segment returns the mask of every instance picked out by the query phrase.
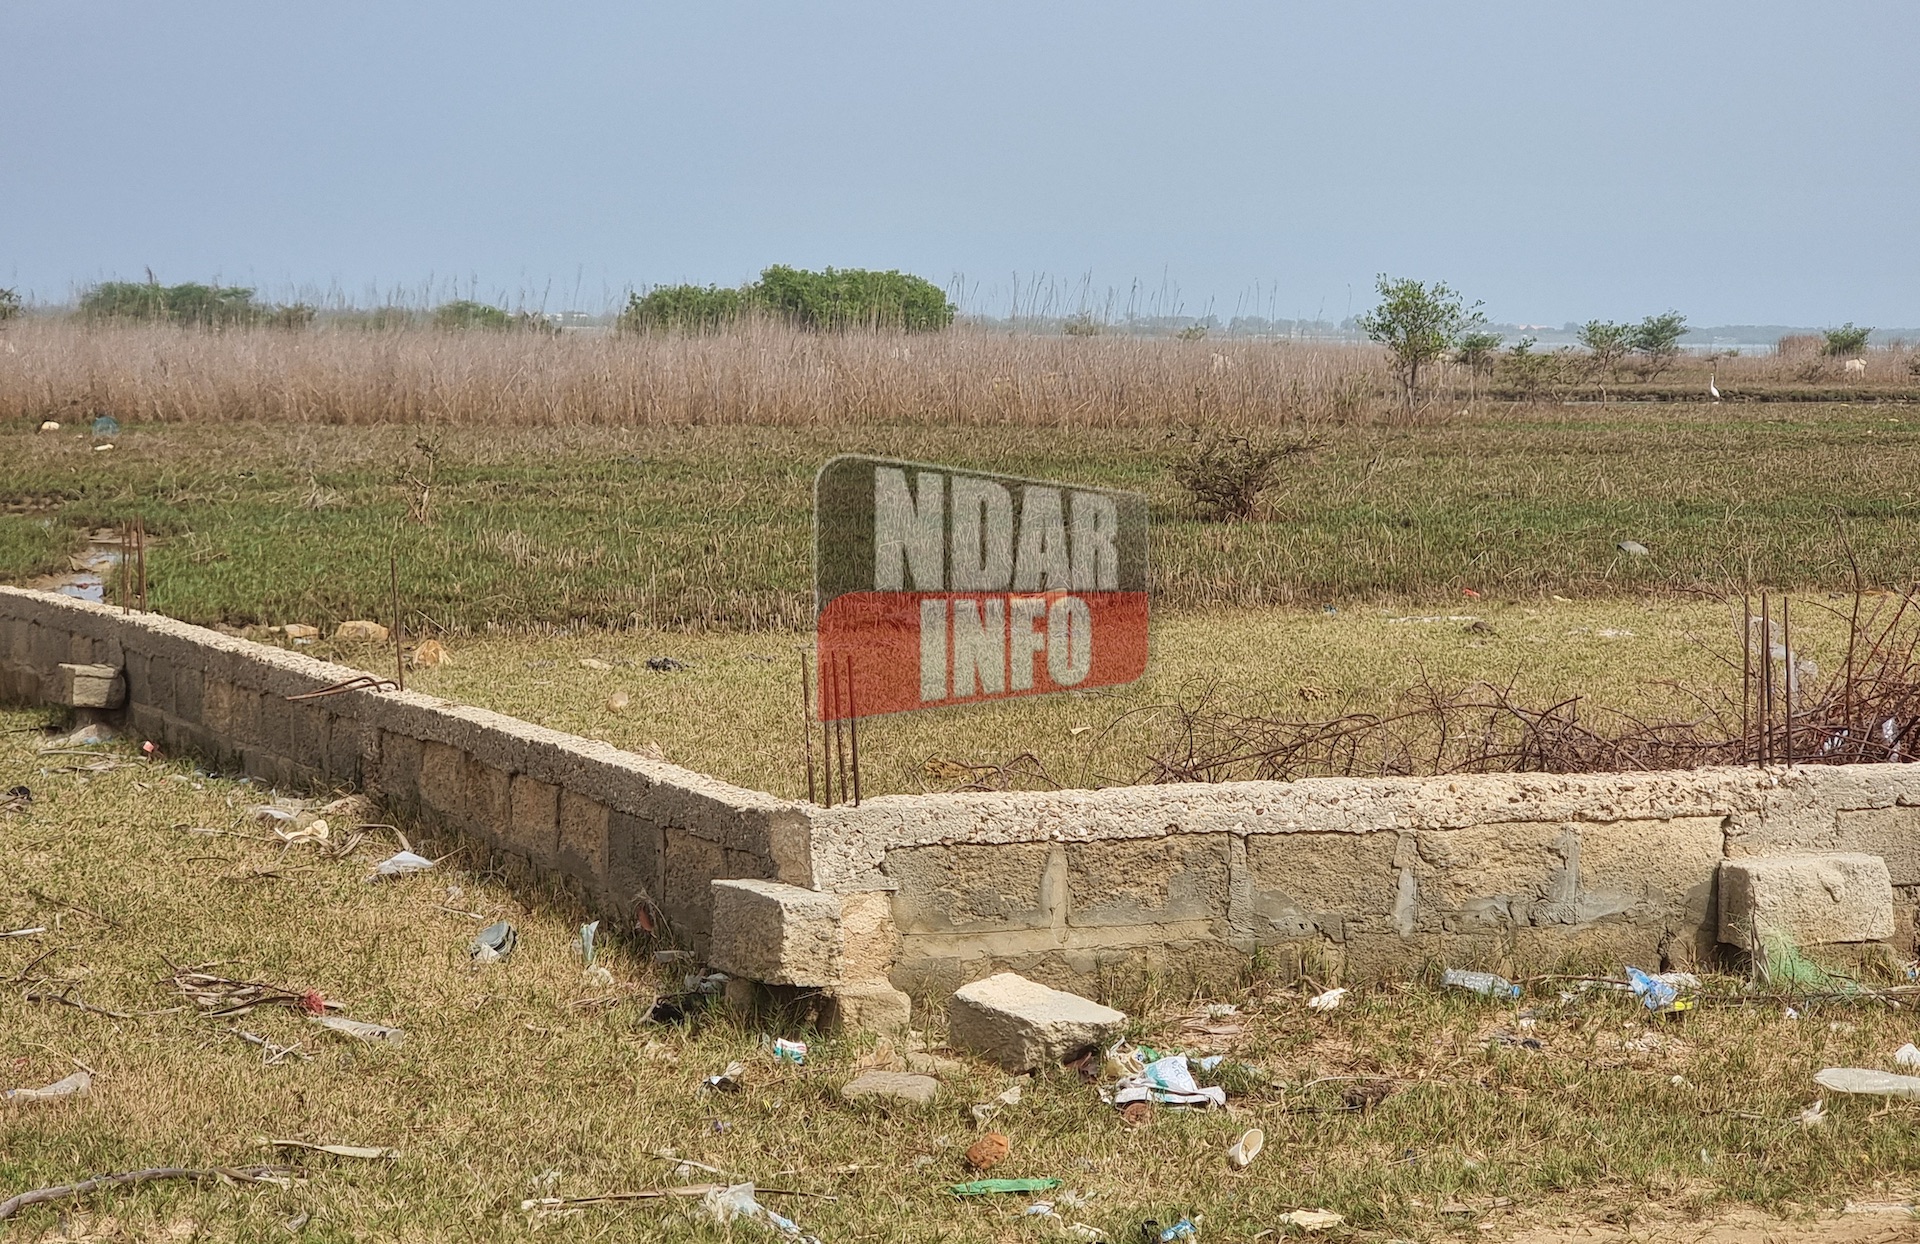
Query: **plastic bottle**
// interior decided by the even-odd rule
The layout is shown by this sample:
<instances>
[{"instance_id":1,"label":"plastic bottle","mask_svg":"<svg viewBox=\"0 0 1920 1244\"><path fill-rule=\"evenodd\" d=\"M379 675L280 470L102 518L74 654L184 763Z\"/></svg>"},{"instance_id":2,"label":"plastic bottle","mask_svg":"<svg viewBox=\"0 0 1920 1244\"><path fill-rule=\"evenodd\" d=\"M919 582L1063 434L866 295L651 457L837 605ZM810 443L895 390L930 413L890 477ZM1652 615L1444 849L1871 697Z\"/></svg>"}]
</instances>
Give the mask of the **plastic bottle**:
<instances>
[{"instance_id":1,"label":"plastic bottle","mask_svg":"<svg viewBox=\"0 0 1920 1244\"><path fill-rule=\"evenodd\" d=\"M1518 998L1521 992L1520 988L1503 977L1490 972L1447 969L1441 979L1442 986L1465 989L1488 997Z\"/></svg>"}]
</instances>

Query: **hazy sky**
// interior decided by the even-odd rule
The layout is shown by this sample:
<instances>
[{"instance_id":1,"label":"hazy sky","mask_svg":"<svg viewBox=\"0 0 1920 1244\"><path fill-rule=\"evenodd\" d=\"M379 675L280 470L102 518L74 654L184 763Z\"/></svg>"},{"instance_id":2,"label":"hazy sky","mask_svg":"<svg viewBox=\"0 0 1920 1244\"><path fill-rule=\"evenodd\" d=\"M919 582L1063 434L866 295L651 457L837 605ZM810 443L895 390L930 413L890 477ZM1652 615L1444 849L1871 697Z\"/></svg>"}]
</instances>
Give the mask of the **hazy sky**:
<instances>
[{"instance_id":1,"label":"hazy sky","mask_svg":"<svg viewBox=\"0 0 1920 1244\"><path fill-rule=\"evenodd\" d=\"M1340 317L1367 305L1376 272L1450 281L1499 320L1540 323L1681 309L1695 322L1920 324L1920 2L1697 3L1002 3L928 4L514 3L0 0L0 280L52 298L99 277L223 278L279 294L297 287L475 286L482 296L597 309L625 287L684 280L736 284L768 264L898 267L962 289L970 308L1004 313L1018 280L1052 279L1056 311L1139 286L1138 309Z\"/></svg>"}]
</instances>

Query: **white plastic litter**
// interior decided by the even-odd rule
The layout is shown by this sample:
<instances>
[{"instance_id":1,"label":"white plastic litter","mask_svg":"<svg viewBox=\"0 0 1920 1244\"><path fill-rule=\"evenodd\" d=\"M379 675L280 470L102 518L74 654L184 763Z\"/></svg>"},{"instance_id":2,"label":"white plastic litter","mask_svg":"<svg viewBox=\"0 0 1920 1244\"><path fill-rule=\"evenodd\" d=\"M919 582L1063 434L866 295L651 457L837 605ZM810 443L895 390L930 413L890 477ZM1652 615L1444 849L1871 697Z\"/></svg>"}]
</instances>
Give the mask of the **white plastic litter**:
<instances>
[{"instance_id":1,"label":"white plastic litter","mask_svg":"<svg viewBox=\"0 0 1920 1244\"><path fill-rule=\"evenodd\" d=\"M1341 1214L1319 1209L1299 1209L1280 1215L1278 1220L1283 1224L1299 1228L1304 1232L1316 1232L1329 1230L1344 1223L1345 1219Z\"/></svg>"},{"instance_id":2,"label":"white plastic litter","mask_svg":"<svg viewBox=\"0 0 1920 1244\"><path fill-rule=\"evenodd\" d=\"M1264 1146L1264 1131L1255 1127L1243 1133L1228 1150L1229 1163L1236 1169L1244 1169L1252 1163Z\"/></svg>"},{"instance_id":3,"label":"white plastic litter","mask_svg":"<svg viewBox=\"0 0 1920 1244\"><path fill-rule=\"evenodd\" d=\"M702 1198L702 1208L715 1223L724 1226L740 1219L762 1222L784 1236L808 1244L820 1244L818 1238L801 1231L797 1224L760 1204L754 1197L755 1185L750 1182L713 1189Z\"/></svg>"},{"instance_id":4,"label":"white plastic litter","mask_svg":"<svg viewBox=\"0 0 1920 1244\"><path fill-rule=\"evenodd\" d=\"M1317 1011L1326 1012L1338 1008L1349 991L1347 987L1337 987L1325 991L1308 1000L1307 1005Z\"/></svg>"},{"instance_id":5,"label":"white plastic litter","mask_svg":"<svg viewBox=\"0 0 1920 1244\"><path fill-rule=\"evenodd\" d=\"M378 864L367 880L372 881L399 877L430 869L435 866L435 862L410 851L403 850Z\"/></svg>"},{"instance_id":6,"label":"white plastic litter","mask_svg":"<svg viewBox=\"0 0 1920 1244\"><path fill-rule=\"evenodd\" d=\"M1814 1082L1824 1088L1841 1093L1904 1098L1920 1098L1920 1077L1901 1075L1863 1068L1825 1068L1815 1074Z\"/></svg>"},{"instance_id":7,"label":"white plastic litter","mask_svg":"<svg viewBox=\"0 0 1920 1244\"><path fill-rule=\"evenodd\" d=\"M1179 1106L1226 1106L1225 1090L1217 1086L1200 1087L1194 1079L1185 1054L1168 1056L1146 1066L1141 1074L1123 1079L1112 1087L1109 1099L1112 1104L1123 1106L1136 1101L1149 1101L1157 1104Z\"/></svg>"},{"instance_id":8,"label":"white plastic litter","mask_svg":"<svg viewBox=\"0 0 1920 1244\"><path fill-rule=\"evenodd\" d=\"M22 1105L88 1095L91 1087L91 1077L86 1071L79 1071L43 1088L19 1088L0 1092L0 1100L13 1105Z\"/></svg>"},{"instance_id":9,"label":"white plastic litter","mask_svg":"<svg viewBox=\"0 0 1920 1244\"><path fill-rule=\"evenodd\" d=\"M1911 1043L1907 1043L1894 1053L1894 1060L1898 1066L1920 1067L1920 1048Z\"/></svg>"},{"instance_id":10,"label":"white plastic litter","mask_svg":"<svg viewBox=\"0 0 1920 1244\"><path fill-rule=\"evenodd\" d=\"M356 1040L371 1042L384 1042L397 1045L403 1042L405 1035L402 1029L330 1015L310 1016L310 1022L327 1029Z\"/></svg>"}]
</instances>

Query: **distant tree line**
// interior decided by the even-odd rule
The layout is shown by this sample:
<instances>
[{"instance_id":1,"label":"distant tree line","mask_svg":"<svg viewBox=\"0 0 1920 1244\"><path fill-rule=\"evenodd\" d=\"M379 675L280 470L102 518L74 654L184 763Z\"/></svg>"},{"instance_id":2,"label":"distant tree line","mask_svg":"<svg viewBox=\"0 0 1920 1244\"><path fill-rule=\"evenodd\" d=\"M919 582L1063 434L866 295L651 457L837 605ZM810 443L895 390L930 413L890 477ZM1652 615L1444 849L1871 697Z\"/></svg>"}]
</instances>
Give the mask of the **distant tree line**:
<instances>
[{"instance_id":1,"label":"distant tree line","mask_svg":"<svg viewBox=\"0 0 1920 1244\"><path fill-rule=\"evenodd\" d=\"M618 325L626 331L715 331L750 315L765 315L805 328L832 331L862 328L900 329L910 332L939 331L953 323L957 310L942 290L925 279L896 271L828 268L818 272L778 265L765 269L757 281L738 287L683 285L663 286L632 295Z\"/></svg>"}]
</instances>

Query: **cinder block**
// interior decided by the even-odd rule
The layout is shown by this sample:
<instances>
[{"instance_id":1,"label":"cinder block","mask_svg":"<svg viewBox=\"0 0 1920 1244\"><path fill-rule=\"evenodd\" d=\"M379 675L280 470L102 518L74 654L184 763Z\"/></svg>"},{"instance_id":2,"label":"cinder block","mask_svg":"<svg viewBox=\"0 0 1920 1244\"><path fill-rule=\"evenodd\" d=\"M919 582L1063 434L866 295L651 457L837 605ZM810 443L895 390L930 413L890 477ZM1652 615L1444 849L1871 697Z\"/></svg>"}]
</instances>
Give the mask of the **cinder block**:
<instances>
[{"instance_id":1,"label":"cinder block","mask_svg":"<svg viewBox=\"0 0 1920 1244\"><path fill-rule=\"evenodd\" d=\"M606 806L593 799L570 790L561 790L559 800L558 862L565 871L587 882L596 891L601 889L607 877L607 848L610 813Z\"/></svg>"},{"instance_id":2,"label":"cinder block","mask_svg":"<svg viewBox=\"0 0 1920 1244\"><path fill-rule=\"evenodd\" d=\"M1324 931L1344 936L1348 926L1388 929L1397 892L1398 872L1393 866L1399 836L1391 832L1360 833L1291 833L1250 835L1247 841L1248 870L1251 878L1251 934L1262 942L1314 937Z\"/></svg>"},{"instance_id":3,"label":"cinder block","mask_svg":"<svg viewBox=\"0 0 1920 1244\"><path fill-rule=\"evenodd\" d=\"M960 987L948 1003L949 1039L954 1046L979 1053L1015 1073L1055 1065L1087 1048L1104 1047L1118 1036L1127 1019L1123 1013L1074 994L1052 989L1014 973L1001 973Z\"/></svg>"},{"instance_id":4,"label":"cinder block","mask_svg":"<svg viewBox=\"0 0 1920 1244\"><path fill-rule=\"evenodd\" d=\"M1229 834L1175 834L1160 838L1115 840L1076 844L1066 848L1068 905L1067 924L1082 927L1131 926L1226 918L1229 911Z\"/></svg>"},{"instance_id":5,"label":"cinder block","mask_svg":"<svg viewBox=\"0 0 1920 1244\"><path fill-rule=\"evenodd\" d=\"M838 984L842 977L841 896L770 881L724 879L712 881L712 938L707 960L711 966L730 975L776 985L823 986Z\"/></svg>"},{"instance_id":6,"label":"cinder block","mask_svg":"<svg viewBox=\"0 0 1920 1244\"><path fill-rule=\"evenodd\" d=\"M1802 946L1884 940L1894 932L1891 878L1885 861L1876 855L1831 853L1745 858L1721 862L1719 939L1728 944L1751 946L1756 939L1778 932Z\"/></svg>"},{"instance_id":7,"label":"cinder block","mask_svg":"<svg viewBox=\"0 0 1920 1244\"><path fill-rule=\"evenodd\" d=\"M555 859L559 832L559 787L522 774L512 774L510 781L510 841L515 849L526 854L536 865L548 865Z\"/></svg>"},{"instance_id":8,"label":"cinder block","mask_svg":"<svg viewBox=\"0 0 1920 1244\"><path fill-rule=\"evenodd\" d=\"M675 827L668 827L663 833L660 886L654 897L677 933L702 945L712 927L710 887L713 881L726 877L726 853L720 844Z\"/></svg>"},{"instance_id":9,"label":"cinder block","mask_svg":"<svg viewBox=\"0 0 1920 1244\"><path fill-rule=\"evenodd\" d=\"M1051 926L1050 871L1053 849L1049 843L938 845L888 851L883 870L896 884L892 915L902 931L910 933L968 933L1047 928Z\"/></svg>"},{"instance_id":10,"label":"cinder block","mask_svg":"<svg viewBox=\"0 0 1920 1244\"><path fill-rule=\"evenodd\" d=\"M100 709L117 709L126 702L126 682L121 669L108 665L62 663L58 667L57 697L59 703L77 708Z\"/></svg>"},{"instance_id":11,"label":"cinder block","mask_svg":"<svg viewBox=\"0 0 1920 1244\"><path fill-rule=\"evenodd\" d=\"M173 678L173 714L189 724L200 724L204 719L204 688L206 680L204 672L199 668L176 666Z\"/></svg>"},{"instance_id":12,"label":"cinder block","mask_svg":"<svg viewBox=\"0 0 1920 1244\"><path fill-rule=\"evenodd\" d=\"M628 813L614 812L609 815L607 834L607 886L610 900L625 914L630 914L643 895L654 904L662 901L663 833L658 825Z\"/></svg>"},{"instance_id":13,"label":"cinder block","mask_svg":"<svg viewBox=\"0 0 1920 1244\"><path fill-rule=\"evenodd\" d=\"M154 656L149 659L149 686L145 701L169 713L174 712L174 665L168 658Z\"/></svg>"}]
</instances>

